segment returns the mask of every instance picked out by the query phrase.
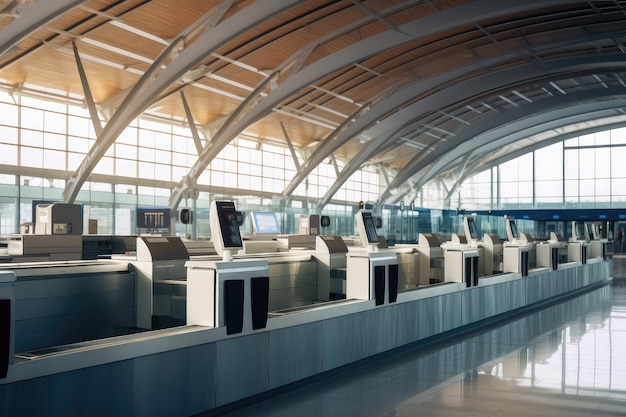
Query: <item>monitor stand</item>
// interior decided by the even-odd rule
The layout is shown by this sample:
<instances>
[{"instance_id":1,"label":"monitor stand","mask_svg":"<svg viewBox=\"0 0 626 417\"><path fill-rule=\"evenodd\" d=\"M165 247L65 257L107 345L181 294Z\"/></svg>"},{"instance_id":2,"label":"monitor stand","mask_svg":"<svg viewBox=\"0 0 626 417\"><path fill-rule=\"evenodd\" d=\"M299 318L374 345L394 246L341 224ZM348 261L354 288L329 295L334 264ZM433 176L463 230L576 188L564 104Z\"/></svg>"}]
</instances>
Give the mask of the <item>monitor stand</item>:
<instances>
[{"instance_id":1,"label":"monitor stand","mask_svg":"<svg viewBox=\"0 0 626 417\"><path fill-rule=\"evenodd\" d=\"M376 244L368 244L366 249L368 253L371 253L378 252L378 245Z\"/></svg>"},{"instance_id":2,"label":"monitor stand","mask_svg":"<svg viewBox=\"0 0 626 417\"><path fill-rule=\"evenodd\" d=\"M224 249L222 255L222 261L227 262L229 262L233 260L233 251L228 249Z\"/></svg>"}]
</instances>

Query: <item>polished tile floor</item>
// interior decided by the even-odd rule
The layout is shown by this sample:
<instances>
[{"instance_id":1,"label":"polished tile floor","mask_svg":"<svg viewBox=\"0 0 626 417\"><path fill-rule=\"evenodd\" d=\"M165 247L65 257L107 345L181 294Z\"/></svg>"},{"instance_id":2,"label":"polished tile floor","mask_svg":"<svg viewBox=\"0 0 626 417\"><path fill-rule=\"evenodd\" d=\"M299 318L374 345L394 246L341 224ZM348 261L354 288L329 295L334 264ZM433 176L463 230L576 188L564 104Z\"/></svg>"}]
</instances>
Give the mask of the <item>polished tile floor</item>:
<instances>
[{"instance_id":1,"label":"polished tile floor","mask_svg":"<svg viewBox=\"0 0 626 417\"><path fill-rule=\"evenodd\" d=\"M622 279L614 283L562 303L502 322L477 331L426 346L419 346L299 388L226 414L232 417L336 417L340 416L379 417L439 416L454 417L518 417L568 416L576 417L626 416L626 286Z\"/></svg>"}]
</instances>

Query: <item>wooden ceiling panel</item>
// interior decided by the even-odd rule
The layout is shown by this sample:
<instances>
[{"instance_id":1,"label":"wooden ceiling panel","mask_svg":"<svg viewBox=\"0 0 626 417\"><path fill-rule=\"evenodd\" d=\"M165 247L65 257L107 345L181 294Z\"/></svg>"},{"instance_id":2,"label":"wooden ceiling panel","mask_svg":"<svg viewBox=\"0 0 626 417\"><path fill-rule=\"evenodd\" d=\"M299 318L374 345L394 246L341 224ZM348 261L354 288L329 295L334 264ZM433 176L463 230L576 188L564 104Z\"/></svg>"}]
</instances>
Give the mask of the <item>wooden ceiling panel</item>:
<instances>
[{"instance_id":1,"label":"wooden ceiling panel","mask_svg":"<svg viewBox=\"0 0 626 417\"><path fill-rule=\"evenodd\" d=\"M102 45L103 53L106 53L107 47L121 51L132 53L151 61L153 61L162 51L166 46L151 39L130 32L122 28L108 24L107 23L97 30L91 33L85 38L81 39L81 44L86 44L92 41Z\"/></svg>"},{"instance_id":2,"label":"wooden ceiling panel","mask_svg":"<svg viewBox=\"0 0 626 417\"><path fill-rule=\"evenodd\" d=\"M205 0L201 1L193 0L157 0L145 5L137 12L130 13L122 18L122 22L143 31L166 40L174 39L197 20L219 4L220 0Z\"/></svg>"},{"instance_id":3,"label":"wooden ceiling panel","mask_svg":"<svg viewBox=\"0 0 626 417\"><path fill-rule=\"evenodd\" d=\"M317 146L360 106L388 89L397 88L488 58L507 56L501 63L459 77L454 83L501 68L523 64L529 56L536 62L554 57L590 53L613 53L621 46L624 8L623 2L581 2L576 4L530 9L523 13L503 13L499 16L462 24L443 20L445 30L395 46L327 74L320 70L318 79L287 94L282 103L274 103L273 111L253 125L245 128L246 133L275 140L284 140L283 127L295 146ZM0 57L0 80L68 92L79 97L84 95L72 49L72 42L76 40L90 86L97 102L101 103L134 85L167 45L151 36L169 41L184 33L202 17L224 3L219 0L90 0L46 24ZM405 0L308 0L277 14L222 46L215 55L198 58L198 66L183 77L185 95L197 124L218 127L267 76L309 45L316 45L295 71L344 51L358 42L412 21L471 2L467 0L448 0L409 2ZM407 135L416 147L402 142L372 160L397 169L420 150L419 144L436 147L438 139L415 131ZM184 87L178 79L149 110L179 120L187 119L178 90ZM451 131L459 129L458 122L430 108L430 113L416 123L416 129L429 123ZM338 150L337 155L347 160L365 147L357 136ZM235 1L223 19L245 11L255 0ZM290 68L262 92L268 94L287 79L299 75ZM598 41L571 44L570 40L606 31L607 37ZM178 52L194 43L206 28L202 26L187 39ZM0 17L0 28L10 28L13 18ZM444 111L453 115L462 103L451 103ZM174 53L164 64L179 63ZM416 102L433 91L425 91L410 102ZM0 0L0 10L14 1ZM480 12L480 4L469 11ZM359 27L347 26L359 21Z\"/></svg>"}]
</instances>

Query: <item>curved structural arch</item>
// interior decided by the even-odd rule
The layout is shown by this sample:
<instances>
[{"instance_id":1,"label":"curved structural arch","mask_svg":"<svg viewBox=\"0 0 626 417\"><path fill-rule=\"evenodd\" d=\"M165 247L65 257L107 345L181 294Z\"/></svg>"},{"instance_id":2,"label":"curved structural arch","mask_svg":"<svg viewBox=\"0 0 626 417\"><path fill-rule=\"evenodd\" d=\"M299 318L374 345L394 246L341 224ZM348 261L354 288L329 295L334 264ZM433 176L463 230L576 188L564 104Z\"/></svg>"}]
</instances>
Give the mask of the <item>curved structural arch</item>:
<instances>
[{"instance_id":1,"label":"curved structural arch","mask_svg":"<svg viewBox=\"0 0 626 417\"><path fill-rule=\"evenodd\" d=\"M552 5L562 5L576 2L559 0L518 2L511 0L482 0L469 3L414 20L355 43L334 53L324 57L305 68L293 73L272 90L267 96L252 103L245 100L213 137L189 172L188 176L177 184L169 201L169 206L173 208L178 205L188 184L193 184L211 162L223 148L247 128L272 112L275 107L289 97L306 86L349 65L358 63L374 55L411 41L449 29L473 23L479 20L493 18L514 12L519 12ZM307 169L312 165L306 163L301 169Z\"/></svg>"},{"instance_id":2,"label":"curved structural arch","mask_svg":"<svg viewBox=\"0 0 626 417\"><path fill-rule=\"evenodd\" d=\"M392 190L397 189L410 178L419 176L413 187L418 189L443 171L447 170L453 162L467 153L480 151L485 153L542 132L567 126L583 121L607 117L622 113L617 110L623 107L623 101L626 96L626 91L619 92L604 90L596 90L576 94L559 96L511 109L504 113L497 113L489 116L479 124L469 126L458 134L455 142L426 156L419 161L415 161L399 173L381 195L375 205L380 206L393 194Z\"/></svg>"},{"instance_id":3,"label":"curved structural arch","mask_svg":"<svg viewBox=\"0 0 626 417\"><path fill-rule=\"evenodd\" d=\"M190 70L200 63L203 59L237 36L288 8L305 0L287 0L279 2L271 0L259 0L210 29L205 31L195 42L181 52L167 67L162 70L151 80L151 76L159 70L163 60L168 54L168 49L173 47L177 41L172 43L139 82L141 87L145 84L143 91L130 94L125 98L123 103L113 115L76 171L69 180L64 193L65 202L73 202L82 186L98 162L129 123L154 103L164 91ZM224 2L223 14L232 5L232 1Z\"/></svg>"}]
</instances>

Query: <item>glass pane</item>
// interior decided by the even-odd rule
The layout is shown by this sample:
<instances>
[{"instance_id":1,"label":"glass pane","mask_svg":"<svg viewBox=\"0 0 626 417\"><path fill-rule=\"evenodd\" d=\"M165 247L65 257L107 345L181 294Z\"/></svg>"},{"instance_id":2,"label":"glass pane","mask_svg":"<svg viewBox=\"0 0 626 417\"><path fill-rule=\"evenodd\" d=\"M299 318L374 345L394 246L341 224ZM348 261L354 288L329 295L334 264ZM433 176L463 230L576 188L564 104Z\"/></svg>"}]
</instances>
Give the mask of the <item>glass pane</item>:
<instances>
[{"instance_id":1,"label":"glass pane","mask_svg":"<svg viewBox=\"0 0 626 417\"><path fill-rule=\"evenodd\" d=\"M610 191L611 193L610 186L611 182L607 179L596 179L595 182L595 194L597 197L602 196L610 196Z\"/></svg>"},{"instance_id":2,"label":"glass pane","mask_svg":"<svg viewBox=\"0 0 626 417\"><path fill-rule=\"evenodd\" d=\"M566 179L579 179L579 166L578 162L579 150L575 149L576 150L565 150L564 173Z\"/></svg>"},{"instance_id":3,"label":"glass pane","mask_svg":"<svg viewBox=\"0 0 626 417\"><path fill-rule=\"evenodd\" d=\"M144 162L139 162L138 166L139 176L140 178L147 179L155 179L155 165L154 163Z\"/></svg>"},{"instance_id":4,"label":"glass pane","mask_svg":"<svg viewBox=\"0 0 626 417\"><path fill-rule=\"evenodd\" d=\"M18 126L18 106L2 103L0 106L0 124L12 126Z\"/></svg>"},{"instance_id":5,"label":"glass pane","mask_svg":"<svg viewBox=\"0 0 626 417\"><path fill-rule=\"evenodd\" d=\"M579 187L578 180L566 180L565 183L565 196L566 200L569 198L573 198L577 199L579 194L578 187Z\"/></svg>"},{"instance_id":6,"label":"glass pane","mask_svg":"<svg viewBox=\"0 0 626 417\"><path fill-rule=\"evenodd\" d=\"M535 151L535 180L558 180L562 179L563 173L563 164L562 143L558 143Z\"/></svg>"},{"instance_id":7,"label":"glass pane","mask_svg":"<svg viewBox=\"0 0 626 417\"><path fill-rule=\"evenodd\" d=\"M43 167L43 149L41 148L21 147L21 155L20 162L21 166L41 168Z\"/></svg>"},{"instance_id":8,"label":"glass pane","mask_svg":"<svg viewBox=\"0 0 626 417\"><path fill-rule=\"evenodd\" d=\"M542 198L558 198L560 199L563 193L562 189L563 185L561 181L535 181L535 189L537 199Z\"/></svg>"},{"instance_id":9,"label":"glass pane","mask_svg":"<svg viewBox=\"0 0 626 417\"><path fill-rule=\"evenodd\" d=\"M57 151L53 150L45 149L43 154L44 156L44 161L43 167L47 169L51 169L64 170L66 169L65 159L66 153L63 151Z\"/></svg>"},{"instance_id":10,"label":"glass pane","mask_svg":"<svg viewBox=\"0 0 626 417\"><path fill-rule=\"evenodd\" d=\"M594 146L595 144L595 135L593 134L587 134L589 135L584 135L579 137L579 142L580 146Z\"/></svg>"},{"instance_id":11,"label":"glass pane","mask_svg":"<svg viewBox=\"0 0 626 417\"><path fill-rule=\"evenodd\" d=\"M61 133L65 134L67 131L66 123L67 123L66 115L64 114L49 112L44 112L44 130L49 131L47 132Z\"/></svg>"},{"instance_id":12,"label":"glass pane","mask_svg":"<svg viewBox=\"0 0 626 417\"><path fill-rule=\"evenodd\" d=\"M90 142L89 139L77 137L70 136L68 139L68 150L75 152L82 153L86 154L89 150L90 146Z\"/></svg>"},{"instance_id":13,"label":"glass pane","mask_svg":"<svg viewBox=\"0 0 626 417\"><path fill-rule=\"evenodd\" d=\"M626 128L620 128L618 129L613 129L611 132L611 143L614 144L626 144Z\"/></svg>"},{"instance_id":14,"label":"glass pane","mask_svg":"<svg viewBox=\"0 0 626 417\"><path fill-rule=\"evenodd\" d=\"M611 168L611 148L596 148L595 151L595 165L596 169L595 178L610 178Z\"/></svg>"},{"instance_id":15,"label":"glass pane","mask_svg":"<svg viewBox=\"0 0 626 417\"><path fill-rule=\"evenodd\" d=\"M22 107L22 112L21 127L30 129L39 130L43 130L43 111L26 107Z\"/></svg>"},{"instance_id":16,"label":"glass pane","mask_svg":"<svg viewBox=\"0 0 626 417\"><path fill-rule=\"evenodd\" d=\"M10 165L14 165L18 159L18 147L14 145L0 144L0 164Z\"/></svg>"},{"instance_id":17,"label":"glass pane","mask_svg":"<svg viewBox=\"0 0 626 417\"><path fill-rule=\"evenodd\" d=\"M594 196L595 194L595 180L591 179L589 180L583 179L579 181L580 197L587 196Z\"/></svg>"},{"instance_id":18,"label":"glass pane","mask_svg":"<svg viewBox=\"0 0 626 417\"><path fill-rule=\"evenodd\" d=\"M611 149L611 176L614 178L621 178L626 177L626 147L616 147Z\"/></svg>"},{"instance_id":19,"label":"glass pane","mask_svg":"<svg viewBox=\"0 0 626 417\"><path fill-rule=\"evenodd\" d=\"M119 176L132 177L137 177L137 162L133 160L117 159L115 163L115 174Z\"/></svg>"},{"instance_id":20,"label":"glass pane","mask_svg":"<svg viewBox=\"0 0 626 417\"><path fill-rule=\"evenodd\" d=\"M136 146L128 145L117 143L115 145L115 154L118 158L131 159L136 160L138 151Z\"/></svg>"},{"instance_id":21,"label":"glass pane","mask_svg":"<svg viewBox=\"0 0 626 417\"><path fill-rule=\"evenodd\" d=\"M114 171L114 169L113 158L105 157L103 157L98 163L94 169L94 173L104 174L107 175L111 175Z\"/></svg>"},{"instance_id":22,"label":"glass pane","mask_svg":"<svg viewBox=\"0 0 626 417\"><path fill-rule=\"evenodd\" d=\"M508 161L500 165L500 178L501 182L518 182L518 159L513 159L515 160Z\"/></svg>"},{"instance_id":23,"label":"glass pane","mask_svg":"<svg viewBox=\"0 0 626 417\"><path fill-rule=\"evenodd\" d=\"M151 148L148 148L140 146L138 150L139 150L139 152L138 159L141 161L154 162L155 158L155 150Z\"/></svg>"},{"instance_id":24,"label":"glass pane","mask_svg":"<svg viewBox=\"0 0 626 417\"><path fill-rule=\"evenodd\" d=\"M27 146L39 147L43 147L43 132L34 130L22 129L21 132L21 144Z\"/></svg>"},{"instance_id":25,"label":"glass pane","mask_svg":"<svg viewBox=\"0 0 626 417\"><path fill-rule=\"evenodd\" d=\"M595 177L595 149L580 149L580 162L579 171L581 179L590 179Z\"/></svg>"},{"instance_id":26,"label":"glass pane","mask_svg":"<svg viewBox=\"0 0 626 417\"><path fill-rule=\"evenodd\" d=\"M50 149L63 150L67 150L67 141L65 135L56 134L45 132L44 135L44 147Z\"/></svg>"},{"instance_id":27,"label":"glass pane","mask_svg":"<svg viewBox=\"0 0 626 417\"><path fill-rule=\"evenodd\" d=\"M609 129L605 131L595 133L595 146L598 146L609 145L611 140L611 133Z\"/></svg>"},{"instance_id":28,"label":"glass pane","mask_svg":"<svg viewBox=\"0 0 626 417\"><path fill-rule=\"evenodd\" d=\"M0 126L0 142L6 143L17 144L18 142L18 129L16 128L4 126Z\"/></svg>"}]
</instances>

